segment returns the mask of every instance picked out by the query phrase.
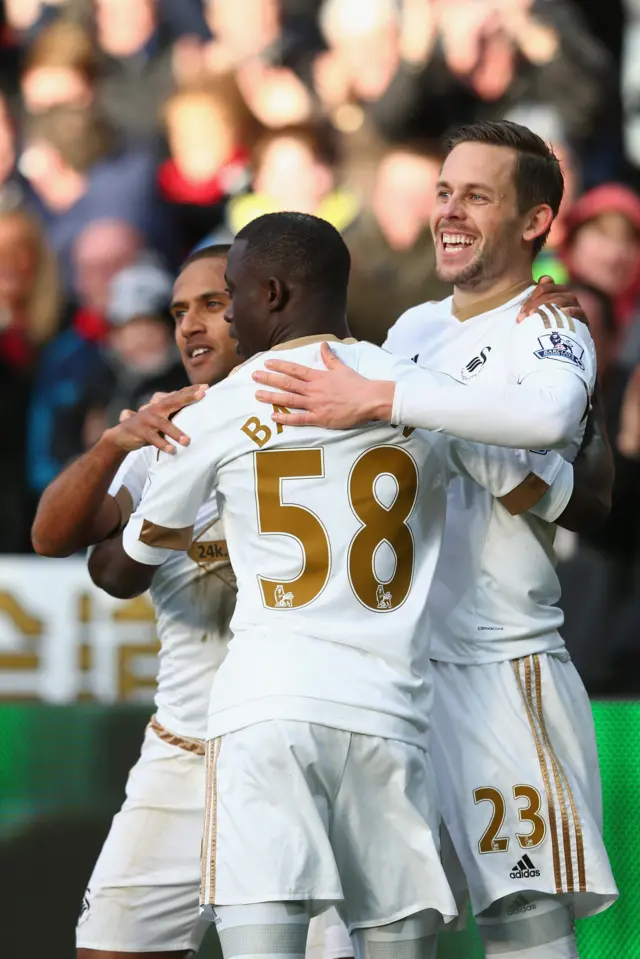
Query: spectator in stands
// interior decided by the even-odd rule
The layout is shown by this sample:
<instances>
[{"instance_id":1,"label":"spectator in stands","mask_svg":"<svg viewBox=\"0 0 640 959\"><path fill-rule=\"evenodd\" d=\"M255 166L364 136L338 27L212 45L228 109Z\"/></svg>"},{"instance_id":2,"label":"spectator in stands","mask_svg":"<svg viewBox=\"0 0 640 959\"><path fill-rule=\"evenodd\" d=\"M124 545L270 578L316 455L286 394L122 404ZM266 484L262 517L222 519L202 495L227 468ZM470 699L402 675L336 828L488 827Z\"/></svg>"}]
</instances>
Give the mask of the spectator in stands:
<instances>
[{"instance_id":1,"label":"spectator in stands","mask_svg":"<svg viewBox=\"0 0 640 959\"><path fill-rule=\"evenodd\" d=\"M317 57L313 68L314 87L337 129L350 133L360 128L366 119L382 137L393 140L416 136L440 136L451 123L452 116L461 121L470 113L471 96L457 84L452 84L438 46L438 26L433 4L417 0L406 0L401 6L393 0L324 0L320 12L320 26L329 50Z\"/></svg>"},{"instance_id":2,"label":"spectator in stands","mask_svg":"<svg viewBox=\"0 0 640 959\"><path fill-rule=\"evenodd\" d=\"M105 114L116 130L132 143L157 143L163 103L174 88L172 61L172 37L159 21L156 0L94 0L97 45L103 59L98 90L98 101Z\"/></svg>"},{"instance_id":3,"label":"spectator in stands","mask_svg":"<svg viewBox=\"0 0 640 959\"><path fill-rule=\"evenodd\" d=\"M170 156L159 168L159 185L161 194L172 207L179 230L182 249L185 254L211 230L223 222L228 198L246 189L250 182L250 153L251 133L247 113L232 76L226 75L176 92L168 100L164 109L165 127Z\"/></svg>"},{"instance_id":4,"label":"spectator in stands","mask_svg":"<svg viewBox=\"0 0 640 959\"><path fill-rule=\"evenodd\" d=\"M61 310L61 299L55 258L45 239L42 228L26 211L19 209L0 210L0 353L13 368L31 371L35 361L37 351L50 339L57 328Z\"/></svg>"},{"instance_id":5,"label":"spectator in stands","mask_svg":"<svg viewBox=\"0 0 640 959\"><path fill-rule=\"evenodd\" d=\"M142 232L148 245L172 257L176 247L166 207L160 200L156 182L156 161L151 153L123 151L119 148L110 129L95 112L65 107L57 107L30 119L26 129L26 147L19 166L32 187L35 207L44 219L51 242L59 258L64 285L68 291L71 284L71 248L76 238L86 225L94 220L106 218L123 219Z\"/></svg>"},{"instance_id":6,"label":"spectator in stands","mask_svg":"<svg viewBox=\"0 0 640 959\"><path fill-rule=\"evenodd\" d=\"M449 295L450 288L438 279L435 272L435 258L429 221L441 159L434 150L416 145L390 147L378 161L371 201L347 231L345 237L351 253L352 263L349 291L349 324L356 337L382 344L389 327L402 312L419 303Z\"/></svg>"},{"instance_id":7,"label":"spectator in stands","mask_svg":"<svg viewBox=\"0 0 640 959\"><path fill-rule=\"evenodd\" d=\"M70 22L58 21L45 28L26 51L21 78L21 95L26 110L31 113L38 113L58 105L67 105L80 108L90 107L94 97L96 74L96 55L90 36L80 26Z\"/></svg>"},{"instance_id":8,"label":"spectator in stands","mask_svg":"<svg viewBox=\"0 0 640 959\"><path fill-rule=\"evenodd\" d=\"M0 205L4 208L16 208L24 198L24 190L16 174L16 126L5 97L0 93Z\"/></svg>"},{"instance_id":9,"label":"spectator in stands","mask_svg":"<svg viewBox=\"0 0 640 959\"><path fill-rule=\"evenodd\" d=\"M564 248L564 259L570 273L576 280L590 284L612 299L618 334L628 326L637 307L640 294L640 199L631 189L619 184L605 184L583 195L568 212L566 223L567 236Z\"/></svg>"},{"instance_id":10,"label":"spectator in stands","mask_svg":"<svg viewBox=\"0 0 640 959\"><path fill-rule=\"evenodd\" d=\"M28 532L32 515L32 504L25 479L26 465L27 414L32 378L37 352L54 333L58 322L60 303L55 261L39 225L23 210L10 210L0 213L0 398L5 414L0 432L2 449L2 480L0 486L0 552L22 552L28 549Z\"/></svg>"},{"instance_id":11,"label":"spectator in stands","mask_svg":"<svg viewBox=\"0 0 640 959\"><path fill-rule=\"evenodd\" d=\"M29 481L32 489L39 494L71 458L84 450L84 425L87 413L86 400L90 384L105 376L106 362L100 346L106 339L110 329L106 318L111 282L119 272L139 259L143 244L142 236L126 221L95 221L85 226L72 247L73 283L77 305L72 311L69 328L60 333L44 352L38 368L31 407L29 433Z\"/></svg>"},{"instance_id":12,"label":"spectator in stands","mask_svg":"<svg viewBox=\"0 0 640 959\"><path fill-rule=\"evenodd\" d=\"M107 313L109 324L109 331L102 347L106 362L102 375L89 383L84 403L87 413L83 429L85 446L92 445L105 429L116 424L124 409L136 410L158 392L170 392L189 384L174 341L168 309L172 290L172 277L157 264L152 257L147 256L116 275L111 283Z\"/></svg>"},{"instance_id":13,"label":"spectator in stands","mask_svg":"<svg viewBox=\"0 0 640 959\"><path fill-rule=\"evenodd\" d=\"M335 142L329 128L313 126L299 126L272 132L264 136L259 142L254 153L254 192L233 198L228 205L228 223L233 235L254 219L265 213L285 210L313 214L326 219L343 233L359 213L359 203L352 193L336 185L336 161Z\"/></svg>"}]
</instances>

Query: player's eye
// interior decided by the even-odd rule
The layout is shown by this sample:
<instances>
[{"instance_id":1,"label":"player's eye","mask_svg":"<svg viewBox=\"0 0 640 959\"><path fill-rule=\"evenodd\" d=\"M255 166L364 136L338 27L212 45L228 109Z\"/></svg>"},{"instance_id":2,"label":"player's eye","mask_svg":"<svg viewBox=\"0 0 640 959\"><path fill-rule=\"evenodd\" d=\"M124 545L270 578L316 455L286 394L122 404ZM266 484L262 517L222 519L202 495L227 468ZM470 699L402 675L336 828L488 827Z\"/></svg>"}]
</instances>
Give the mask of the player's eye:
<instances>
[{"instance_id":1,"label":"player's eye","mask_svg":"<svg viewBox=\"0 0 640 959\"><path fill-rule=\"evenodd\" d=\"M449 191L443 190L439 190L437 193L437 198L441 200L443 200L447 199L450 195Z\"/></svg>"},{"instance_id":2,"label":"player's eye","mask_svg":"<svg viewBox=\"0 0 640 959\"><path fill-rule=\"evenodd\" d=\"M212 299L207 302L207 308L209 309L218 310L224 308L224 302L214 299Z\"/></svg>"},{"instance_id":3,"label":"player's eye","mask_svg":"<svg viewBox=\"0 0 640 959\"><path fill-rule=\"evenodd\" d=\"M176 310L173 314L174 322L178 323L183 319L186 314L186 310Z\"/></svg>"},{"instance_id":4,"label":"player's eye","mask_svg":"<svg viewBox=\"0 0 640 959\"><path fill-rule=\"evenodd\" d=\"M480 194L476 193L472 193L471 195L470 193L470 199L475 202L482 202L486 201L486 197Z\"/></svg>"}]
</instances>

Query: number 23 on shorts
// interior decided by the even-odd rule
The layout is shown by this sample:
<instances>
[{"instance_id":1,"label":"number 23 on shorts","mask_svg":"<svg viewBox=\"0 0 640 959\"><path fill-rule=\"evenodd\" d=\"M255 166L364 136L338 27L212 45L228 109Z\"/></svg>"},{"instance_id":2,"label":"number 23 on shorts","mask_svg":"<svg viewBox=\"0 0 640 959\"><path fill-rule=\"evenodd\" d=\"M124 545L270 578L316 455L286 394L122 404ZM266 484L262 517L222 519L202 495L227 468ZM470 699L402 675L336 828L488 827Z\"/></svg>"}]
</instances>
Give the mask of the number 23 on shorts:
<instances>
[{"instance_id":1,"label":"number 23 on shorts","mask_svg":"<svg viewBox=\"0 0 640 959\"><path fill-rule=\"evenodd\" d=\"M506 812L506 804L505 799L499 790L490 786L474 789L473 796L475 805L483 802L490 803L492 807L491 820L477 844L480 854L507 852L510 842L510 836L500 835L504 823ZM535 787L528 785L517 785L512 788L514 801L526 800L526 805L517 807L519 818L522 823L529 824L530 828L528 832L516 832L515 837L521 848L530 849L541 844L546 834L546 822L540 814L541 804L540 794Z\"/></svg>"}]
</instances>

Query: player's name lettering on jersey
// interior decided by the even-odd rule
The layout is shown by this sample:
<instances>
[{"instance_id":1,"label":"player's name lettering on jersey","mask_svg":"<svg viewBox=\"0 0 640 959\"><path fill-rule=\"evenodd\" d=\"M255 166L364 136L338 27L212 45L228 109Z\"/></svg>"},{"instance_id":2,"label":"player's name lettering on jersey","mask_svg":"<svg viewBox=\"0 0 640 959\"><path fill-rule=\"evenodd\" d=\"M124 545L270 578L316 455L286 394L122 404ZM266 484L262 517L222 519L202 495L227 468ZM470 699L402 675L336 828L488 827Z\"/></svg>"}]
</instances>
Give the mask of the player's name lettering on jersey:
<instances>
[{"instance_id":1,"label":"player's name lettering on jersey","mask_svg":"<svg viewBox=\"0 0 640 959\"><path fill-rule=\"evenodd\" d=\"M270 426L261 422L257 416L251 416L247 420L240 428L243 433L247 436L260 448L264 447L272 438L274 425L276 428L276 435L282 434L284 427L282 424L272 424ZM272 409L274 413L283 413L287 414L292 411L284 407L273 405Z\"/></svg>"},{"instance_id":2,"label":"player's name lettering on jersey","mask_svg":"<svg viewBox=\"0 0 640 959\"><path fill-rule=\"evenodd\" d=\"M284 426L280 423L268 425L264 423L256 416L251 416L247 420L240 428L243 433L247 436L261 449L270 442L273 436L273 427L275 424L276 430L276 435L280 435L284 431ZM289 414L291 411L287 408L274 405L273 408L274 413L280 413ZM406 426L402 428L403 437L407 438L414 432L414 428Z\"/></svg>"}]
</instances>

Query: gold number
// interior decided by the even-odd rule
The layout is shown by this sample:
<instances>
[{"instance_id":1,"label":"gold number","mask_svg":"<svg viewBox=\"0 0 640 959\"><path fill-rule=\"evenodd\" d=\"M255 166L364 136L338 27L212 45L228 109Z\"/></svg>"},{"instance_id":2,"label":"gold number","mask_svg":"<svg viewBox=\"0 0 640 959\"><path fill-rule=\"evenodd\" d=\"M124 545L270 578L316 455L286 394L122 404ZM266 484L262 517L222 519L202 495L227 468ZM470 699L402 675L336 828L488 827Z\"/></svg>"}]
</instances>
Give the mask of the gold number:
<instances>
[{"instance_id":1,"label":"gold number","mask_svg":"<svg viewBox=\"0 0 640 959\"><path fill-rule=\"evenodd\" d=\"M540 793L534 787L527 785L518 785L513 787L513 795L516 800L522 798L527 799L528 805L518 809L519 818L521 822L531 823L532 828L528 834L516 833L516 838L521 848L532 848L539 845L544 840L546 833L546 822L539 814L541 803Z\"/></svg>"},{"instance_id":2,"label":"gold number","mask_svg":"<svg viewBox=\"0 0 640 959\"><path fill-rule=\"evenodd\" d=\"M403 448L384 446L368 450L359 457L350 473L348 490L351 506L361 525L348 548L348 570L351 586L358 600L369 609L381 612L397 608L404 602L411 586L414 567L414 545L412 533L407 524L418 494L418 471L413 458ZM287 535L296 538L302 548L303 564L301 573L293 580L276 580L258 577L264 604L269 608L299 608L313 602L324 589L330 573L331 551L326 529L316 514L303 506L282 504L282 480L324 477L323 451L319 448L300 450L273 450L256 452L255 461L259 532L264 534ZM383 541L389 545L395 556L395 570L390 581L383 583L375 575L375 555ZM391 475L398 485L395 499L389 508L383 505L376 494L376 480L383 475Z\"/></svg>"},{"instance_id":3,"label":"gold number","mask_svg":"<svg viewBox=\"0 0 640 959\"><path fill-rule=\"evenodd\" d=\"M324 477L323 451L319 448L312 449L263 451L255 453L256 485L259 531L264 534L289 535L298 541L302 549L303 564L301 573L293 580L274 580L258 577L265 605L269 608L299 608L309 604L322 592L329 576L330 566L330 550L328 537L325 528L315 513L301 506L282 504L282 481L287 478L298 479Z\"/></svg>"},{"instance_id":4,"label":"gold number","mask_svg":"<svg viewBox=\"0 0 640 959\"><path fill-rule=\"evenodd\" d=\"M352 541L349 551L348 564L350 582L357 597L364 606L372 610L383 611L398 608L406 598L412 582L414 566L414 547L413 536L406 522L414 507L418 490L418 474L414 460L403 448L385 446L371 449L361 455L352 469L349 482L349 498L353 510L362 525ZM383 585L377 577L375 570L375 554L382 542L388 543L395 555L395 569L392 579ZM376 495L375 486L379 477L386 474L393 476L398 486L394 502L389 508L382 505Z\"/></svg>"},{"instance_id":5,"label":"gold number","mask_svg":"<svg viewBox=\"0 0 640 959\"><path fill-rule=\"evenodd\" d=\"M505 801L500 791L492 787L482 787L474 790L473 795L475 804L486 801L490 802L493 807L493 813L488 826L478 843L479 853L507 852L509 845L509 837L497 837L504 822L505 816Z\"/></svg>"},{"instance_id":6,"label":"gold number","mask_svg":"<svg viewBox=\"0 0 640 959\"><path fill-rule=\"evenodd\" d=\"M521 848L529 849L538 846L544 840L546 833L546 823L540 814L541 796L537 789L529 785L515 785L513 789L514 800L526 799L528 805L517 808L520 822L532 824L530 833L516 833L516 838ZM490 823L478 844L480 853L506 852L509 846L509 837L497 838L505 820L505 801L500 791L492 787L482 787L473 791L474 802L490 801L493 805L493 813Z\"/></svg>"}]
</instances>

